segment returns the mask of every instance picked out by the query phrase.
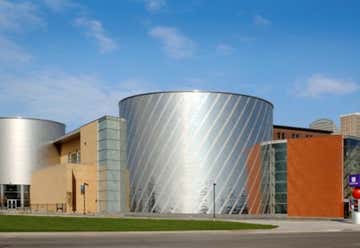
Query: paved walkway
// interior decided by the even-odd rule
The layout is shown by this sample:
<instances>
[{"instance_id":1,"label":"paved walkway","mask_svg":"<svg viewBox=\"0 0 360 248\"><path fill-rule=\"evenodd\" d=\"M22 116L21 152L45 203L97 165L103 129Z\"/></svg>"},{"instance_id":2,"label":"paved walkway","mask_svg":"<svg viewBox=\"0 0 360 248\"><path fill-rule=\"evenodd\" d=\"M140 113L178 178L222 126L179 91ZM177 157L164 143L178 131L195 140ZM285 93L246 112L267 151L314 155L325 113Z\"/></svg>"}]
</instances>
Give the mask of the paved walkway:
<instances>
[{"instance_id":1,"label":"paved walkway","mask_svg":"<svg viewBox=\"0 0 360 248\"><path fill-rule=\"evenodd\" d=\"M277 225L279 228L268 230L257 230L254 232L265 233L297 233L320 232L330 232L353 231L360 231L360 225L351 224L351 220L267 220L253 219L255 220L248 219L250 220L241 220L241 222L245 222L263 224L270 224Z\"/></svg>"}]
</instances>

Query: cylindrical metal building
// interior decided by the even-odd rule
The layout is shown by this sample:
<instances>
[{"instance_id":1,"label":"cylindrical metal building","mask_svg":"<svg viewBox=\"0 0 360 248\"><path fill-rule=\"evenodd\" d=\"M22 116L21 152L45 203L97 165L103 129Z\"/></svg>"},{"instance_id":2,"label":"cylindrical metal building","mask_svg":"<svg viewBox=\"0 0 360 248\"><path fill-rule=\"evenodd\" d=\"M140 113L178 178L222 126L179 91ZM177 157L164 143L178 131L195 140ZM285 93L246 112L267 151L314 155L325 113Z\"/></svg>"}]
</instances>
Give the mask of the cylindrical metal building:
<instances>
[{"instance_id":1,"label":"cylindrical metal building","mask_svg":"<svg viewBox=\"0 0 360 248\"><path fill-rule=\"evenodd\" d=\"M131 210L137 212L182 213L212 213L214 202L213 186L216 182L215 193L215 212L225 214L249 213L249 205L265 205L267 194L260 194L261 180L265 173L258 165L259 155L249 157L254 145L267 140L271 140L272 134L273 105L268 101L255 97L238 94L218 92L190 91L173 92L157 92L131 96L120 101L120 117L127 119L128 165L130 176L130 192ZM253 190L252 182L257 182L257 190Z\"/></svg>"},{"instance_id":2,"label":"cylindrical metal building","mask_svg":"<svg viewBox=\"0 0 360 248\"><path fill-rule=\"evenodd\" d=\"M65 125L61 123L47 120L16 117L0 117L0 207L14 208L28 206L29 194L29 188L32 172L40 168L43 164L41 160L45 158L42 155L42 148L49 141L61 136L65 134Z\"/></svg>"},{"instance_id":3,"label":"cylindrical metal building","mask_svg":"<svg viewBox=\"0 0 360 248\"><path fill-rule=\"evenodd\" d=\"M311 123L310 123L309 127L312 129L324 130L329 131L336 132L337 128L336 129L336 124L330 119L325 118L321 118L316 120Z\"/></svg>"}]
</instances>

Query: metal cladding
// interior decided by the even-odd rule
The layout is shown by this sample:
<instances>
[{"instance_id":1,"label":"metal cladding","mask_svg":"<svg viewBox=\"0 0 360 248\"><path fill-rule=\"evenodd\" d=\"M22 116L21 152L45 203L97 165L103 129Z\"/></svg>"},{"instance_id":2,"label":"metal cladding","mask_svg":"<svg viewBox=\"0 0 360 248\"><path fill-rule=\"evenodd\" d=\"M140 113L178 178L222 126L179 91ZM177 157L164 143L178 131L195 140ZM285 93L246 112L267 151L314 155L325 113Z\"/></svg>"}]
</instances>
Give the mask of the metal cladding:
<instances>
[{"instance_id":1,"label":"metal cladding","mask_svg":"<svg viewBox=\"0 0 360 248\"><path fill-rule=\"evenodd\" d=\"M215 192L215 212L223 214L239 214L249 212L249 202L259 202L264 205L265 199L259 199L261 195L249 195L249 170L258 166L259 154L250 158L249 154L255 144L272 139L272 116L273 108L272 104L262 99L245 95L216 92L187 91L182 92L159 92L133 96L123 99L119 104L121 117L127 119L128 165L130 177L130 203L131 211L140 212L175 213L213 213L213 184L216 183ZM258 170L255 182L261 181L261 177L268 177ZM260 192L261 182L254 186L259 189L250 192Z\"/></svg>"},{"instance_id":2,"label":"metal cladding","mask_svg":"<svg viewBox=\"0 0 360 248\"><path fill-rule=\"evenodd\" d=\"M309 126L312 129L324 130L329 131L335 132L336 130L336 126L334 122L330 119L322 118L323 119L318 119L312 122Z\"/></svg>"},{"instance_id":3,"label":"metal cladding","mask_svg":"<svg viewBox=\"0 0 360 248\"><path fill-rule=\"evenodd\" d=\"M0 184L30 184L32 172L42 166L42 161L43 157L41 153L41 149L45 144L51 140L64 135L65 131L65 125L61 123L45 120L22 118L0 118Z\"/></svg>"}]
</instances>

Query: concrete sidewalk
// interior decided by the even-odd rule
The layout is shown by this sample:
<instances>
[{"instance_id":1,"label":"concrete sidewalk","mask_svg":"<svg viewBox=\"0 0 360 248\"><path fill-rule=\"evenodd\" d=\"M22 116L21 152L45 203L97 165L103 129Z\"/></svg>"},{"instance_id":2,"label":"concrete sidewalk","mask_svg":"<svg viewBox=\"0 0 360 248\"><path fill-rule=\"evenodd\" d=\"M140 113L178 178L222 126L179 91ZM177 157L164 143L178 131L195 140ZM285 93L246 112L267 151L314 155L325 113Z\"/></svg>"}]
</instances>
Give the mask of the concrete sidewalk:
<instances>
[{"instance_id":1,"label":"concrete sidewalk","mask_svg":"<svg viewBox=\"0 0 360 248\"><path fill-rule=\"evenodd\" d=\"M250 220L241 220L241 222L253 223L262 224L269 224L276 225L279 227L274 229L268 230L256 230L253 232L260 233L299 233L320 232L330 232L353 231L360 231L360 225L352 224L350 220L280 220L276 219L274 220L262 219L264 220L256 219L252 219L254 220L248 219Z\"/></svg>"}]
</instances>

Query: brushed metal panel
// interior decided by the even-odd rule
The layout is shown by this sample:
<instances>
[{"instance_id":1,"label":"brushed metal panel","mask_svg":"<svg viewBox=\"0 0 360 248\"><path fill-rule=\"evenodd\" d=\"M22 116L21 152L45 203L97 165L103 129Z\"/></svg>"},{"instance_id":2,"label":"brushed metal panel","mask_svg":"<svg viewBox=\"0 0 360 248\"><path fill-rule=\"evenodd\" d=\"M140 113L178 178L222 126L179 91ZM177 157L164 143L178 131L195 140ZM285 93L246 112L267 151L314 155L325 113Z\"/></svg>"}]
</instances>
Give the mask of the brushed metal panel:
<instances>
[{"instance_id":1,"label":"brushed metal panel","mask_svg":"<svg viewBox=\"0 0 360 248\"><path fill-rule=\"evenodd\" d=\"M246 166L249 151L254 145L263 141L271 140L272 134L272 104L262 99L245 95L216 92L163 92L144 94L126 98L119 102L120 117L126 118L128 126L127 138L128 152L128 166L130 177L130 193L131 211L140 212L183 213L211 213L213 204L212 187L216 181L216 212L226 214L235 213L234 209L244 209L247 202L247 174L251 165Z\"/></svg>"},{"instance_id":2,"label":"brushed metal panel","mask_svg":"<svg viewBox=\"0 0 360 248\"><path fill-rule=\"evenodd\" d=\"M65 134L65 125L61 123L45 120L22 118L0 118L0 184L22 184L26 185L30 184L32 172L38 169L43 165L42 160L41 150L46 143Z\"/></svg>"}]
</instances>

